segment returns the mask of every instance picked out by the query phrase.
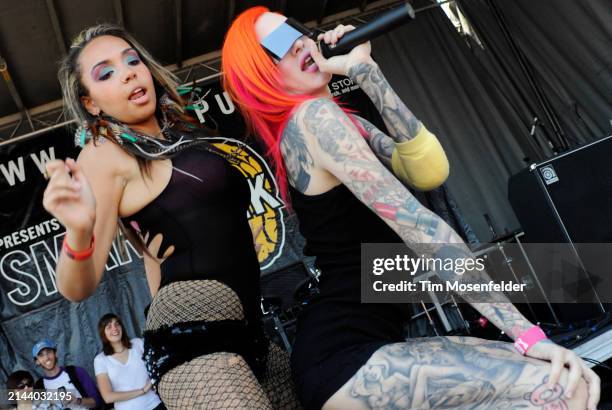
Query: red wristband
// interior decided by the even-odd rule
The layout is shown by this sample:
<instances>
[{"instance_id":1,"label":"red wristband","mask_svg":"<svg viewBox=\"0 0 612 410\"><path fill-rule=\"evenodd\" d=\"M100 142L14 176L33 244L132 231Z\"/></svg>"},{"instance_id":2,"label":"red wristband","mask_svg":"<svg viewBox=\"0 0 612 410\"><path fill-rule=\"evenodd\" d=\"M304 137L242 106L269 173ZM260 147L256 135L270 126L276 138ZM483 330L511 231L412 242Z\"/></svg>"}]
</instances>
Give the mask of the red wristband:
<instances>
[{"instance_id":1,"label":"red wristband","mask_svg":"<svg viewBox=\"0 0 612 410\"><path fill-rule=\"evenodd\" d=\"M547 339L547 337L543 330L539 326L535 325L529 329L522 334L515 340L514 345L515 349L521 354L525 355L529 349L535 344L541 340Z\"/></svg>"},{"instance_id":2,"label":"red wristband","mask_svg":"<svg viewBox=\"0 0 612 410\"><path fill-rule=\"evenodd\" d=\"M67 238L65 235L62 247L67 256L72 259L77 261L81 261L89 258L93 253L95 246L95 236L92 234L91 242L89 248L81 251L76 251L71 248L70 247L67 242Z\"/></svg>"}]
</instances>

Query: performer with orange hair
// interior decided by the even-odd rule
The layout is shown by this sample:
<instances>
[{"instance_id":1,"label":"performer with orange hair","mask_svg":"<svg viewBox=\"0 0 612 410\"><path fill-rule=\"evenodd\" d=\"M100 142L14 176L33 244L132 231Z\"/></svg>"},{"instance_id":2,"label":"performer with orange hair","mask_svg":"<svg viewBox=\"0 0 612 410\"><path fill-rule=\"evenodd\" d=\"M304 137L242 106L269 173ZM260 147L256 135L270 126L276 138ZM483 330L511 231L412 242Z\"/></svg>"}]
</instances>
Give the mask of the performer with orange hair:
<instances>
[{"instance_id":1,"label":"performer with orange hair","mask_svg":"<svg viewBox=\"0 0 612 410\"><path fill-rule=\"evenodd\" d=\"M319 52L315 40L333 44L353 27L341 26L318 36L293 20L259 6L245 11L235 20L226 36L222 55L225 88L239 106L252 130L266 146L285 196L289 195L306 241L305 254L314 255L321 271L320 294L300 316L292 361L297 390L306 409L468 408L540 408L548 405L557 408L595 408L599 397L599 378L574 353L547 340L541 329L531 323L500 293L461 293L467 301L516 342L518 355L511 344L464 337L444 337L403 340L403 325L410 317L406 304L360 304L360 243L403 242L434 258L472 258L471 253L461 239L444 221L420 204L398 178L420 189L430 189L444 182L449 167L439 143L398 97L370 55L370 43L355 47L349 54L326 59ZM381 114L390 133L385 134L370 123L335 104L327 86L332 74L347 75L367 93ZM458 275L451 271L437 271L443 281L489 282L486 272ZM389 161L391 173L376 156Z\"/></svg>"}]
</instances>

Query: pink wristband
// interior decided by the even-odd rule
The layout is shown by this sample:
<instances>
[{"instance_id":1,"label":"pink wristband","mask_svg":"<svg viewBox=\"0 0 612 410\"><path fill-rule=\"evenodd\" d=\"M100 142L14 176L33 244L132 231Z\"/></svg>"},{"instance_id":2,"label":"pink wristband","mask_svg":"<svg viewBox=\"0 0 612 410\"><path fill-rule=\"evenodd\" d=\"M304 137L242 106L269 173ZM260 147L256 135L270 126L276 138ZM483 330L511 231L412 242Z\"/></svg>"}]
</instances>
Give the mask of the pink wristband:
<instances>
[{"instance_id":1,"label":"pink wristband","mask_svg":"<svg viewBox=\"0 0 612 410\"><path fill-rule=\"evenodd\" d=\"M523 355L525 355L529 349L535 344L541 340L547 339L547 337L543 330L538 326L534 325L517 338L514 343L514 346L517 351Z\"/></svg>"}]
</instances>

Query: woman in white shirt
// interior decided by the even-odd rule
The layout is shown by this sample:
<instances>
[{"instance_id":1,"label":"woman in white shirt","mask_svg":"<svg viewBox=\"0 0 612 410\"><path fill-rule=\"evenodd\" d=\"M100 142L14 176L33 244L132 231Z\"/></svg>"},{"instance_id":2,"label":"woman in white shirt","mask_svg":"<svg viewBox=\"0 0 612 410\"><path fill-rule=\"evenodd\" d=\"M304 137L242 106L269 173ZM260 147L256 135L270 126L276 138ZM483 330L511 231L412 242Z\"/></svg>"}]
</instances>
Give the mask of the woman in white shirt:
<instances>
[{"instance_id":1,"label":"woman in white shirt","mask_svg":"<svg viewBox=\"0 0 612 410\"><path fill-rule=\"evenodd\" d=\"M99 334L102 342L102 352L97 355L94 360L94 366L98 387L103 398L106 403L114 403L115 410L159 410L166 409L155 392L151 390L151 383L142 359L143 351L143 339L136 338L129 340L121 320L116 314L108 313L101 318L98 325Z\"/></svg>"}]
</instances>

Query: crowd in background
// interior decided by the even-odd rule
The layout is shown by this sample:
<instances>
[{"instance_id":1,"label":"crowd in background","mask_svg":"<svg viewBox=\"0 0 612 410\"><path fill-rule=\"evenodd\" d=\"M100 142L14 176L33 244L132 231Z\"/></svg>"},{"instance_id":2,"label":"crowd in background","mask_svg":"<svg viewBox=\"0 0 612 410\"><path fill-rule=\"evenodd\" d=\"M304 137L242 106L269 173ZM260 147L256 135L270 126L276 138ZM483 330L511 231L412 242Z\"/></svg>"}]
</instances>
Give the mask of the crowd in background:
<instances>
[{"instance_id":1,"label":"crowd in background","mask_svg":"<svg viewBox=\"0 0 612 410\"><path fill-rule=\"evenodd\" d=\"M95 381L84 368L73 364L59 364L58 359L58 346L53 340L45 339L38 341L32 348L32 358L43 374L37 379L27 370L17 370L10 374L7 380L6 390L8 402L15 409L57 410L68 409L72 410L95 409L140 410L164 410L164 406L152 387L142 356L144 350L142 338L129 338L119 316L110 313L105 315L99 320L98 327L99 335L102 346L101 352L94 358Z\"/></svg>"}]
</instances>

